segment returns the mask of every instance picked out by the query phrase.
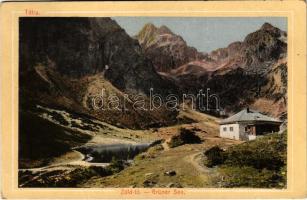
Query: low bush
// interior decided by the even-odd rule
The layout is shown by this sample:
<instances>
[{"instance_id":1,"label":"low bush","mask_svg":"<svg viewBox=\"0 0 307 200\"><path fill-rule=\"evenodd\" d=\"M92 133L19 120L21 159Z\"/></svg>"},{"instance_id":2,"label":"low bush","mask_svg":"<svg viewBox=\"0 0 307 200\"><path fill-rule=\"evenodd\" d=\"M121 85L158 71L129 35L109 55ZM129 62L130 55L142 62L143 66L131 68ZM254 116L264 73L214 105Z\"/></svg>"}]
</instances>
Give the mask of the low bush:
<instances>
[{"instance_id":1,"label":"low bush","mask_svg":"<svg viewBox=\"0 0 307 200\"><path fill-rule=\"evenodd\" d=\"M258 139L235 146L230 148L226 151L227 155L227 159L224 163L231 166L249 166L253 167L257 169L263 169L265 168L271 170L278 170L286 164L286 153L287 149L286 140L286 134L275 134L271 134Z\"/></svg>"},{"instance_id":2,"label":"low bush","mask_svg":"<svg viewBox=\"0 0 307 200\"><path fill-rule=\"evenodd\" d=\"M228 158L225 163L226 164L232 166L236 165L239 166L249 166L253 167L257 169L263 169L265 168L271 170L277 170L281 167L285 165L283 158L279 156L261 149L254 151L242 149L238 149L240 150L233 150L228 153Z\"/></svg>"},{"instance_id":3,"label":"low bush","mask_svg":"<svg viewBox=\"0 0 307 200\"><path fill-rule=\"evenodd\" d=\"M278 170L286 164L286 145L285 134L272 134L259 139L234 146L224 151L217 146L211 148L204 153L207 158L206 162L206 166L210 167L223 164L231 166L250 166L260 170L265 168L271 170Z\"/></svg>"},{"instance_id":4,"label":"low bush","mask_svg":"<svg viewBox=\"0 0 307 200\"><path fill-rule=\"evenodd\" d=\"M197 136L193 131L183 128L181 128L180 131L180 136L184 142L184 143L189 144L201 143L201 141L200 137Z\"/></svg>"},{"instance_id":5,"label":"low bush","mask_svg":"<svg viewBox=\"0 0 307 200\"><path fill-rule=\"evenodd\" d=\"M286 133L281 134L273 133L257 139L256 140L247 142L231 147L225 151L216 146L210 149L205 152L206 159L204 164L208 167L219 166L217 170L222 180L217 184L221 187L247 187L270 188L282 188L286 186L286 158L287 146Z\"/></svg>"},{"instance_id":6,"label":"low bush","mask_svg":"<svg viewBox=\"0 0 307 200\"><path fill-rule=\"evenodd\" d=\"M204 153L206 157L205 164L208 167L212 167L218 165L223 164L227 157L227 155L222 149L217 146L215 146L211 148Z\"/></svg>"},{"instance_id":7,"label":"low bush","mask_svg":"<svg viewBox=\"0 0 307 200\"><path fill-rule=\"evenodd\" d=\"M184 142L179 135L175 135L177 136L173 136L168 143L168 145L170 148L174 148L180 146L184 144Z\"/></svg>"},{"instance_id":8,"label":"low bush","mask_svg":"<svg viewBox=\"0 0 307 200\"><path fill-rule=\"evenodd\" d=\"M117 173L121 171L126 167L127 163L123 160L119 160L114 157L113 157L110 163L111 164L107 166L106 169L110 171L112 174Z\"/></svg>"},{"instance_id":9,"label":"low bush","mask_svg":"<svg viewBox=\"0 0 307 200\"><path fill-rule=\"evenodd\" d=\"M169 147L173 148L184 144L190 144L201 143L201 139L192 131L184 128L181 128L179 134L172 137L170 141L168 143Z\"/></svg>"},{"instance_id":10,"label":"low bush","mask_svg":"<svg viewBox=\"0 0 307 200\"><path fill-rule=\"evenodd\" d=\"M246 166L224 166L219 169L219 173L223 180L220 181L220 187L228 187L226 188L235 187L242 187L265 188L281 188L285 186L285 181L283 175L277 171L273 170L269 170L265 169L259 170L252 167Z\"/></svg>"}]
</instances>

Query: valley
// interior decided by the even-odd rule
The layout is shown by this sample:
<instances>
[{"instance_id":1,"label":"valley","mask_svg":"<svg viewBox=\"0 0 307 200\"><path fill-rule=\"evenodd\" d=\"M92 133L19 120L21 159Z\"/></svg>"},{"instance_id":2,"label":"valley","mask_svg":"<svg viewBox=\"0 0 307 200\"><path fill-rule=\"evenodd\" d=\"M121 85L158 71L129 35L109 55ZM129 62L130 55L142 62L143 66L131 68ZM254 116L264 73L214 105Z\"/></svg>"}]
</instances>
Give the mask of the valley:
<instances>
[{"instance_id":1,"label":"valley","mask_svg":"<svg viewBox=\"0 0 307 200\"><path fill-rule=\"evenodd\" d=\"M137 35L132 36L111 17L94 18L62 17L28 17L20 19L19 36L19 130L18 167L19 187L78 187L83 188L172 187L177 188L260 187L285 188L286 144L286 134L271 133L254 141L233 140L220 137L220 120L249 107L270 116L282 120L287 126L287 33L266 22L256 30L246 35L242 41L235 41L227 46L208 53L202 52L188 45L184 38L174 32L164 25L158 27L150 23L145 25ZM193 96L206 96L207 102L192 98L187 102L178 97ZM261 167L256 164L260 162L265 157ZM213 152L213 156L207 156L208 152ZM214 158L218 158L218 163L214 163Z\"/></svg>"},{"instance_id":2,"label":"valley","mask_svg":"<svg viewBox=\"0 0 307 200\"><path fill-rule=\"evenodd\" d=\"M80 182L76 186L81 187L167 187L172 185L184 187L210 187L210 177L214 170L206 168L202 163L203 156L203 152L213 146L218 145L225 148L242 142L224 139L218 137L218 126L216 118L190 110L179 113L180 115L194 120L195 122L187 124L183 124L155 129L141 130L121 129L108 124L96 121L88 121L85 123L79 119L77 128L60 125L66 128L70 128L91 135L91 138L84 144L72 148L62 155L54 157L46 166L27 168L21 168L19 171L22 182L19 183L21 187L33 186L38 185L45 188L51 184L52 176L59 176L52 184L60 186L61 179L69 177L69 174L78 169L87 169L93 167L104 168L111 164L105 162L92 162L87 159L87 154L82 154L80 148L99 146L105 146L110 148L112 144L116 145L120 144L124 145L153 144L152 146L148 146L149 149L139 153L123 170L110 176L101 176L96 174L91 177L80 177ZM174 148L170 148L168 144L170 138L178 133L181 127L190 130L197 134L203 140L198 144L187 144ZM66 112L57 110L44 108L64 117L70 123L77 120L74 118L69 118L70 114ZM93 125L95 123L103 125L98 131L94 132L81 128ZM168 171L175 171L176 175L171 177L163 174ZM47 173L56 173L52 175L45 177ZM52 117L45 116L45 119L51 120ZM74 186L68 183L64 187ZM121 160L119 157L114 157Z\"/></svg>"}]
</instances>

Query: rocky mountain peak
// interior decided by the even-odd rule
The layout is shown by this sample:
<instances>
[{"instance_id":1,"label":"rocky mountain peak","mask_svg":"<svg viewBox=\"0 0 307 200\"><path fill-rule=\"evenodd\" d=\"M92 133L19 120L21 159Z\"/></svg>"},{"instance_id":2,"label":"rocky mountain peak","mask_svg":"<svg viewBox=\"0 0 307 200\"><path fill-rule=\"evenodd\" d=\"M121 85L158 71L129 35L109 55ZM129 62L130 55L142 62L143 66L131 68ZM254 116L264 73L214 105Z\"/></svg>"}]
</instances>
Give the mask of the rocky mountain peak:
<instances>
[{"instance_id":1,"label":"rocky mountain peak","mask_svg":"<svg viewBox=\"0 0 307 200\"><path fill-rule=\"evenodd\" d=\"M161 27L160 26L158 30L157 30L159 34L173 34L174 36L174 34L167 26L163 25Z\"/></svg>"},{"instance_id":2,"label":"rocky mountain peak","mask_svg":"<svg viewBox=\"0 0 307 200\"><path fill-rule=\"evenodd\" d=\"M148 23L144 25L144 26L135 37L139 42L141 44L143 44L147 46L150 45L150 44L153 40L154 39L158 29L155 25L151 23Z\"/></svg>"},{"instance_id":3,"label":"rocky mountain peak","mask_svg":"<svg viewBox=\"0 0 307 200\"><path fill-rule=\"evenodd\" d=\"M174 34L167 26L163 25L159 27L157 27L153 24L152 23L148 23L144 25L144 26L138 34L137 37L139 39L141 38L146 39L143 37L153 37L164 34L170 34L174 35Z\"/></svg>"},{"instance_id":4,"label":"rocky mountain peak","mask_svg":"<svg viewBox=\"0 0 307 200\"><path fill-rule=\"evenodd\" d=\"M144 30L151 29L157 29L157 27L152 23L146 23L143 28Z\"/></svg>"},{"instance_id":5,"label":"rocky mountain peak","mask_svg":"<svg viewBox=\"0 0 307 200\"><path fill-rule=\"evenodd\" d=\"M151 23L147 23L147 25L146 23L142 29L139 34L144 33L152 33L152 34L156 32L158 29L155 25Z\"/></svg>"},{"instance_id":6,"label":"rocky mountain peak","mask_svg":"<svg viewBox=\"0 0 307 200\"><path fill-rule=\"evenodd\" d=\"M280 36L285 35L285 32L276 27L275 27L268 23L264 23L260 29L254 32L247 35L244 41L245 42L249 44L253 45L257 43L269 43L279 39Z\"/></svg>"},{"instance_id":7,"label":"rocky mountain peak","mask_svg":"<svg viewBox=\"0 0 307 200\"><path fill-rule=\"evenodd\" d=\"M244 41L244 54L247 59L246 66L252 67L261 66L261 63L266 62L271 62L285 56L287 49L286 37L286 33L278 28L271 25L272 24L265 23L260 29L254 32L247 35ZM253 62L250 61L253 60Z\"/></svg>"},{"instance_id":8,"label":"rocky mountain peak","mask_svg":"<svg viewBox=\"0 0 307 200\"><path fill-rule=\"evenodd\" d=\"M136 37L138 40L147 58L149 58L153 63L156 70L160 72L167 72L191 61L203 59L205 54L199 53L194 47L189 47L182 37L173 33L167 26L163 25L158 28L151 24L146 24L139 33Z\"/></svg>"},{"instance_id":9,"label":"rocky mountain peak","mask_svg":"<svg viewBox=\"0 0 307 200\"><path fill-rule=\"evenodd\" d=\"M269 23L268 24L267 22L263 24L260 29L262 30L271 31L276 31L274 30L279 29L275 27Z\"/></svg>"}]
</instances>

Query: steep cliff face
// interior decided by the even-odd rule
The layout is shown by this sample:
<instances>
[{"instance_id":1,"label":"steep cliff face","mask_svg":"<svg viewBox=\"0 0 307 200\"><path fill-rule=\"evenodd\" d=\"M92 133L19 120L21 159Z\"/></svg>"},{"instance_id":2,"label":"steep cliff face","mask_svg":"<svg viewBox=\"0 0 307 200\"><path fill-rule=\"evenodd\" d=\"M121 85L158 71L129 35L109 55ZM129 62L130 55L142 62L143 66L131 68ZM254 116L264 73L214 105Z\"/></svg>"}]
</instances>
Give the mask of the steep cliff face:
<instances>
[{"instance_id":1,"label":"steep cliff face","mask_svg":"<svg viewBox=\"0 0 307 200\"><path fill-rule=\"evenodd\" d=\"M90 106L90 96L99 95L102 89L105 89L105 98L117 93L122 100L125 95L143 95L146 100L151 87L158 94L176 93L176 87L170 82L159 75L155 70L151 62L143 54L137 40L130 38L120 26L113 20L109 18L20 18L20 101L23 109L29 105L42 104L47 106L58 107L93 116L110 123L114 124L118 123L125 127L138 128L144 128L151 123L162 124L167 124L175 119L168 116L168 112L162 108L157 111L140 112L133 109L131 99L126 103L128 112L122 112L118 110L96 111Z\"/></svg>"},{"instance_id":2,"label":"steep cliff face","mask_svg":"<svg viewBox=\"0 0 307 200\"><path fill-rule=\"evenodd\" d=\"M38 63L52 65L61 73L74 77L78 77L104 71L106 77L113 85L122 90L139 93L148 93L148 88L152 87L160 91L162 87L164 91L170 89L169 84L160 77L155 71L151 63L142 53L142 51L137 41L129 37L121 27L113 20L109 18L21 18L20 29L20 43L21 63L29 67ZM20 70L24 70L23 66Z\"/></svg>"},{"instance_id":3,"label":"steep cliff face","mask_svg":"<svg viewBox=\"0 0 307 200\"><path fill-rule=\"evenodd\" d=\"M143 49L146 56L152 61L154 65L156 70L160 72L167 72L180 66L188 62L201 59L205 56L194 48L188 46L181 36L174 34L167 26L162 26L158 28L152 24L146 24L136 37Z\"/></svg>"}]
</instances>

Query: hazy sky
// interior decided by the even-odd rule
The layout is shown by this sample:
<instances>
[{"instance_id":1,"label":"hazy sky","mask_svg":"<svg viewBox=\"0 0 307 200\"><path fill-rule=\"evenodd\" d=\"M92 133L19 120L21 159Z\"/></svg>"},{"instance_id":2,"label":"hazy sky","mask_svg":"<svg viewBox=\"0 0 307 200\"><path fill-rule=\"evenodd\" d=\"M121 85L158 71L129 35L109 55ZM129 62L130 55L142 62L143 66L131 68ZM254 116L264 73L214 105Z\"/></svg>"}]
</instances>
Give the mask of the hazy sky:
<instances>
[{"instance_id":1,"label":"hazy sky","mask_svg":"<svg viewBox=\"0 0 307 200\"><path fill-rule=\"evenodd\" d=\"M234 18L226 17L228 18L218 17L113 17L118 23L131 36L136 35L146 23L152 23L158 27L165 25L171 29L176 34L182 36L189 46L196 47L200 51L209 52L218 48L225 47L229 44L235 41L242 41L246 35L259 29L263 23L268 22L277 27L287 32L287 19L283 17L238 17Z\"/></svg>"}]
</instances>

